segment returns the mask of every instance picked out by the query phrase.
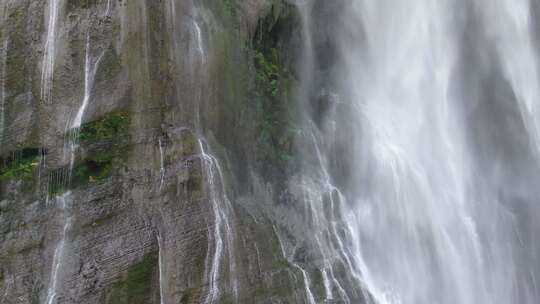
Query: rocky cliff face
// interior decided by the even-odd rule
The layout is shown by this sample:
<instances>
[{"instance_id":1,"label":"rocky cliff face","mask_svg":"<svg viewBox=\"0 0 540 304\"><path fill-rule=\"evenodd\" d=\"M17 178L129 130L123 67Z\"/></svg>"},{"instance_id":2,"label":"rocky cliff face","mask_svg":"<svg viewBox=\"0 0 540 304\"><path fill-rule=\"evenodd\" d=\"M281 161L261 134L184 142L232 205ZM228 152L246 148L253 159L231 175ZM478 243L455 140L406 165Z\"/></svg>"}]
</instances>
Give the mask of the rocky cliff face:
<instances>
[{"instance_id":1,"label":"rocky cliff face","mask_svg":"<svg viewBox=\"0 0 540 304\"><path fill-rule=\"evenodd\" d=\"M339 193L330 188L306 198L306 185L320 188L305 178L302 149L312 151L303 121L306 115L321 115L332 109L332 95L318 90L307 99L317 101L313 114L301 112L304 47L309 43L322 45L313 59L321 79L332 70L331 36L323 34L307 40L305 23L324 19L282 0L212 1L158 0L0 0L0 142L0 303L322 303L358 303L364 297L355 284L346 259L328 248L339 248L341 229L314 214L339 214ZM332 4L315 14L332 14Z\"/></svg>"}]
</instances>

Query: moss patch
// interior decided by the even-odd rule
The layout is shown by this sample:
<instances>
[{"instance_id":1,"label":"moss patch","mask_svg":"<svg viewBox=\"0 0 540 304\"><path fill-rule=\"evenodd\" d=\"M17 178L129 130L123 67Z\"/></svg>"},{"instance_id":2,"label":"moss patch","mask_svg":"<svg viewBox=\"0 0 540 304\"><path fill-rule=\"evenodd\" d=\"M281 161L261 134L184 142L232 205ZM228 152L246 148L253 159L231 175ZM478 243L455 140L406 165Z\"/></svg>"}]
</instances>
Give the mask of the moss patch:
<instances>
[{"instance_id":1,"label":"moss patch","mask_svg":"<svg viewBox=\"0 0 540 304\"><path fill-rule=\"evenodd\" d=\"M155 254L151 254L146 256L138 263L130 267L126 274L124 275L113 285L110 297L107 303L112 304L141 304L150 303L151 295L153 288L152 279L155 273L157 264L157 258Z\"/></svg>"},{"instance_id":2,"label":"moss patch","mask_svg":"<svg viewBox=\"0 0 540 304\"><path fill-rule=\"evenodd\" d=\"M66 136L79 137L81 145L88 156L75 164L70 176L68 167L60 168L51 173L52 180L49 184L49 194L54 195L60 193L69 189L83 186L102 181L112 176L114 169L124 162L128 154L130 117L128 113L122 112L110 113L100 119L86 123L82 125L78 134L69 134Z\"/></svg>"},{"instance_id":3,"label":"moss patch","mask_svg":"<svg viewBox=\"0 0 540 304\"><path fill-rule=\"evenodd\" d=\"M108 113L105 117L94 121L83 124L81 127L79 135L80 140L84 143L123 138L127 137L130 123L130 116L124 112Z\"/></svg>"},{"instance_id":4,"label":"moss patch","mask_svg":"<svg viewBox=\"0 0 540 304\"><path fill-rule=\"evenodd\" d=\"M39 149L31 148L27 148L19 151L14 152L12 156L0 159L0 181L10 180L11 179L20 179L27 180L32 178L34 170L39 164Z\"/></svg>"},{"instance_id":5,"label":"moss patch","mask_svg":"<svg viewBox=\"0 0 540 304\"><path fill-rule=\"evenodd\" d=\"M286 53L282 46L281 35L292 17L289 8L278 0L266 17L259 21L259 25L253 41L253 59L256 72L256 90L258 138L258 153L266 166L265 170L285 170L287 163L291 159L294 130L293 119L295 108L291 92L296 81L288 67Z\"/></svg>"},{"instance_id":6,"label":"moss patch","mask_svg":"<svg viewBox=\"0 0 540 304\"><path fill-rule=\"evenodd\" d=\"M75 185L79 185L96 182L103 180L111 176L112 171L113 167L112 163L114 155L108 154L100 154L86 160L80 164L74 169L73 184Z\"/></svg>"},{"instance_id":7,"label":"moss patch","mask_svg":"<svg viewBox=\"0 0 540 304\"><path fill-rule=\"evenodd\" d=\"M115 162L119 159L120 155L118 154L123 150L117 149L113 149L100 152L76 164L73 169L70 182L61 178L55 180L49 184L49 188L48 190L50 195L56 195L70 189L76 188L100 182L112 176ZM69 168L60 168L53 172L51 176L63 176L67 179L68 175Z\"/></svg>"}]
</instances>

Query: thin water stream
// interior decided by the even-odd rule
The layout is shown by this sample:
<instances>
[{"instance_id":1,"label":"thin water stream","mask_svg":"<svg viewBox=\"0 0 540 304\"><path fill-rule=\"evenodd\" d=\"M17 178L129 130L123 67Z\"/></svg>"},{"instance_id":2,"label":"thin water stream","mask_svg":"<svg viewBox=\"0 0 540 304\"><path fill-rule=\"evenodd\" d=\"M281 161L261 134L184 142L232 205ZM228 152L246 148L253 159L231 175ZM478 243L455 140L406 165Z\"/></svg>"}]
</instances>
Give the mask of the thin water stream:
<instances>
[{"instance_id":1,"label":"thin water stream","mask_svg":"<svg viewBox=\"0 0 540 304\"><path fill-rule=\"evenodd\" d=\"M47 28L41 69L41 100L46 103L51 103L52 93L53 88L52 88L54 73L56 49L56 42L58 26L58 22L60 10L63 4L63 0L48 0Z\"/></svg>"},{"instance_id":2,"label":"thin water stream","mask_svg":"<svg viewBox=\"0 0 540 304\"><path fill-rule=\"evenodd\" d=\"M234 298L238 300L238 284L236 276L236 258L234 250L234 231L232 226L232 222L233 211L232 206L225 192L223 175L221 167L219 163L215 157L205 151L202 140L198 140L203 170L203 175L205 180L208 184L208 193L214 218L214 228L208 230L208 248L214 248L213 252L208 250L205 269L205 275L209 284L209 290L204 302L207 303L216 303L221 292L219 284L218 286L221 266L224 260L228 261L229 284Z\"/></svg>"},{"instance_id":3,"label":"thin water stream","mask_svg":"<svg viewBox=\"0 0 540 304\"><path fill-rule=\"evenodd\" d=\"M6 73L7 59L8 45L8 41L9 40L5 39L2 45L1 53L3 59L1 64L0 73L0 102L0 144L2 144L5 132L5 116L6 94L6 80L7 76Z\"/></svg>"},{"instance_id":4,"label":"thin water stream","mask_svg":"<svg viewBox=\"0 0 540 304\"><path fill-rule=\"evenodd\" d=\"M61 278L65 256L66 237L69 232L71 224L71 213L67 205L71 203L71 193L69 190L72 174L75 163L79 139L79 133L83 120L85 112L91 100L95 75L104 52L94 58L91 53L90 34L87 35L85 50L84 90L83 99L81 105L78 109L74 118L67 120L65 130L64 157L69 159L69 168L66 170L61 170L53 174L53 180L49 182L49 186L54 185L55 187L66 188L67 192L57 196L52 200L61 212L63 223L63 230L59 241L54 252L53 261L46 301L47 304L53 304L59 291L58 282ZM53 0L50 4L50 17L46 45L42 69L42 97L45 102L52 102L51 96L53 81L55 50L54 52L55 35L57 24L57 16L60 4L57 0ZM47 189L47 202L49 202L49 195L50 189Z\"/></svg>"},{"instance_id":5,"label":"thin water stream","mask_svg":"<svg viewBox=\"0 0 540 304\"><path fill-rule=\"evenodd\" d=\"M71 225L71 218L68 211L71 198L71 192L66 192L65 194L56 197L55 202L60 211L64 214L63 219L62 230L59 241L54 252L53 262L49 279L49 285L47 293L46 304L53 304L57 297L59 290L58 282L60 279L60 274L63 269L63 264L65 256L66 238Z\"/></svg>"}]
</instances>

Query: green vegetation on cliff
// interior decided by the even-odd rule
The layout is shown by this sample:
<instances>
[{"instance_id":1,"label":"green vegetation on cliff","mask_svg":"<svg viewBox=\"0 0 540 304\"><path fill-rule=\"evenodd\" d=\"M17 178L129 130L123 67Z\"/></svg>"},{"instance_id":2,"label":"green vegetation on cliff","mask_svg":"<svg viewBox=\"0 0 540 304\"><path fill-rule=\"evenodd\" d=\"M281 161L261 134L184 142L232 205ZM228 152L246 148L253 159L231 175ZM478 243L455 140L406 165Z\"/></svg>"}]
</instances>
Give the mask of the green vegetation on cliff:
<instances>
[{"instance_id":1,"label":"green vegetation on cliff","mask_svg":"<svg viewBox=\"0 0 540 304\"><path fill-rule=\"evenodd\" d=\"M124 112L114 112L94 121L88 122L82 125L78 134L68 134L68 136L78 136L81 146L86 152L86 156L81 160L75 163L69 183L62 180L58 182L54 182L49 185L49 194L56 194L62 192L71 188L75 188L102 181L108 178L113 174L115 166L122 163L125 158L126 158L129 146L129 137L130 115ZM69 168L59 168L52 174L57 176L65 174Z\"/></svg>"},{"instance_id":2,"label":"green vegetation on cliff","mask_svg":"<svg viewBox=\"0 0 540 304\"><path fill-rule=\"evenodd\" d=\"M116 113L111 113L100 119L86 123L81 126L79 137L82 142L93 142L105 140L118 139L127 135L129 130L129 124L130 122L128 113L118 112Z\"/></svg>"},{"instance_id":3,"label":"green vegetation on cliff","mask_svg":"<svg viewBox=\"0 0 540 304\"><path fill-rule=\"evenodd\" d=\"M30 148L26 148L19 151L14 152L13 156L2 159L0 159L0 181L3 181L11 179L31 179L34 170L39 164L39 149Z\"/></svg>"},{"instance_id":4,"label":"green vegetation on cliff","mask_svg":"<svg viewBox=\"0 0 540 304\"><path fill-rule=\"evenodd\" d=\"M284 44L283 33L293 18L292 8L280 1L276 1L267 16L260 21L253 40L253 56L256 73L255 81L257 93L257 124L259 132L258 145L259 154L266 163L272 167L285 168L287 163L291 159L293 137L294 133L293 116L295 109L292 91L295 81L288 65L289 59Z\"/></svg>"}]
</instances>

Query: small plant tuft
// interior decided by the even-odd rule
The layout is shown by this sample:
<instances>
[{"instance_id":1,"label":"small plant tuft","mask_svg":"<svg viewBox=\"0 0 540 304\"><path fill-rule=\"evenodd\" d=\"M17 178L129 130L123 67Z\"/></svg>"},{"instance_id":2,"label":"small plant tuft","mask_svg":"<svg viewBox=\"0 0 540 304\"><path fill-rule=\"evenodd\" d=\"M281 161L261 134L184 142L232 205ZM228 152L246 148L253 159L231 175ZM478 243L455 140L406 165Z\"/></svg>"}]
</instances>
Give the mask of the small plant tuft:
<instances>
[{"instance_id":1,"label":"small plant tuft","mask_svg":"<svg viewBox=\"0 0 540 304\"><path fill-rule=\"evenodd\" d=\"M86 123L82 125L79 136L82 142L92 142L99 141L116 139L127 136L130 120L130 118L128 114L124 112L117 112L115 113L111 113L98 120Z\"/></svg>"}]
</instances>

